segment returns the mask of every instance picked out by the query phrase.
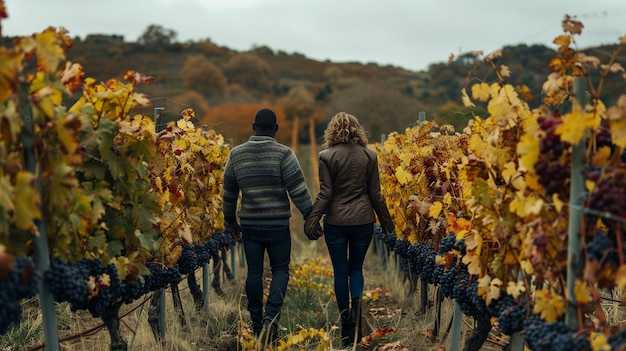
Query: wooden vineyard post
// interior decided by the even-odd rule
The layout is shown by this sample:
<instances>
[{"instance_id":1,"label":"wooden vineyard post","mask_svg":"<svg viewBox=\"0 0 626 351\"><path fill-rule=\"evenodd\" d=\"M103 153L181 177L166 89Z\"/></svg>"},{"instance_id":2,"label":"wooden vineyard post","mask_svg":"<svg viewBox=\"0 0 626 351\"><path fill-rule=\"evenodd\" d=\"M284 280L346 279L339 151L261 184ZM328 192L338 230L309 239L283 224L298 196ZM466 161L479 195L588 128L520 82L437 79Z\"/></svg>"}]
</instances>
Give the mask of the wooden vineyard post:
<instances>
[{"instance_id":1,"label":"wooden vineyard post","mask_svg":"<svg viewBox=\"0 0 626 351\"><path fill-rule=\"evenodd\" d=\"M580 237L580 233L582 210L584 191L583 167L582 160L585 150L586 141L584 137L578 144L573 146L572 157L570 183L570 195L568 241L567 274L567 297L568 301L565 321L567 326L571 330L578 330L577 309L577 305L575 297L575 283L582 275L582 265L580 248L581 242ZM585 87L585 82L583 78L576 78L574 81L574 93L576 98L576 102L584 111ZM578 108L574 104L571 109Z\"/></svg>"},{"instance_id":2,"label":"wooden vineyard post","mask_svg":"<svg viewBox=\"0 0 626 351\"><path fill-rule=\"evenodd\" d=\"M45 351L58 351L59 347L57 323L57 319L53 296L44 283L43 277L45 273L50 267L50 261L48 241L45 223L45 215L46 211L41 211L42 217L37 222L37 235L33 238L35 253L35 262L38 274L40 278L38 282L39 296L40 304L42 311L42 317ZM22 113L26 127L23 134L23 141L24 145L27 170L37 177L36 188L37 186L37 193L42 194L41 178L37 173L37 160L33 149L34 145L33 139L34 135L34 122L31 113ZM28 106L24 103L23 106Z\"/></svg>"}]
</instances>

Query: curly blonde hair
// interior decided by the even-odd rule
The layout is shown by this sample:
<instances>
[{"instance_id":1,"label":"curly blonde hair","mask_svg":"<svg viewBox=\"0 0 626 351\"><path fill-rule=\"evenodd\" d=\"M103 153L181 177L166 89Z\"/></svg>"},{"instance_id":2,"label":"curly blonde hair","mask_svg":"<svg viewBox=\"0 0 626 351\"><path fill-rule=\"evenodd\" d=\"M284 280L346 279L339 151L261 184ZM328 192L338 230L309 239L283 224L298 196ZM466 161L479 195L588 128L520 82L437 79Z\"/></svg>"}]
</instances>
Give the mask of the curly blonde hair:
<instances>
[{"instance_id":1,"label":"curly blonde hair","mask_svg":"<svg viewBox=\"0 0 626 351\"><path fill-rule=\"evenodd\" d=\"M323 147L327 148L339 143L347 143L356 144L364 146L368 144L367 134L362 126L361 126L356 117L345 112L340 112L333 116L324 133L324 140Z\"/></svg>"}]
</instances>

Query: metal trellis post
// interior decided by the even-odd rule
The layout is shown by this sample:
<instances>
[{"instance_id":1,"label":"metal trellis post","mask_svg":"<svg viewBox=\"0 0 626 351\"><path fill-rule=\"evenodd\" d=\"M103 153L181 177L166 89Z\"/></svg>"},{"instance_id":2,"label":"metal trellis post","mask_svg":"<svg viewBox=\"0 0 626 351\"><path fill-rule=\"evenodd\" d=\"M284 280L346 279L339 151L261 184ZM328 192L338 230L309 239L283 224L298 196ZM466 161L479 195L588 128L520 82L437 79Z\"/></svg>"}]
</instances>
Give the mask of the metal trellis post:
<instances>
[{"instance_id":1,"label":"metal trellis post","mask_svg":"<svg viewBox=\"0 0 626 351\"><path fill-rule=\"evenodd\" d=\"M450 344L450 351L458 351L460 346L460 342L462 330L462 325L463 313L461 309L460 305L455 299L454 303L453 322L450 335L451 335Z\"/></svg>"},{"instance_id":2,"label":"metal trellis post","mask_svg":"<svg viewBox=\"0 0 626 351\"><path fill-rule=\"evenodd\" d=\"M582 160L584 154L586 141L584 137L578 144L573 146L572 156L570 184L570 205L568 239L567 278L567 293L568 305L566 315L566 324L570 330L578 330L577 312L575 294L575 281L581 277L582 265L580 247L581 243L580 234L582 210L584 191L583 167ZM577 78L574 82L574 91L576 99L576 103L584 107L585 93L585 82L583 78ZM572 106L573 110L577 106Z\"/></svg>"},{"instance_id":3,"label":"metal trellis post","mask_svg":"<svg viewBox=\"0 0 626 351\"><path fill-rule=\"evenodd\" d=\"M210 264L206 263L203 265L202 274L202 283L204 299L204 303L203 307L204 311L209 311L210 284L209 265Z\"/></svg>"},{"instance_id":4,"label":"metal trellis post","mask_svg":"<svg viewBox=\"0 0 626 351\"><path fill-rule=\"evenodd\" d=\"M37 268L37 272L40 278L38 282L39 296L42 313L42 317L45 351L59 351L57 319L53 296L44 283L43 277L45 273L50 267L50 262L48 241L45 223L45 211L42 211L42 218L36 221L38 235L34 236L33 240L35 248L35 263ZM37 162L33 148L34 126L31 114L23 114L26 126L23 141L25 150L27 170L37 176L36 186L38 194L42 193L41 177L37 174Z\"/></svg>"}]
</instances>

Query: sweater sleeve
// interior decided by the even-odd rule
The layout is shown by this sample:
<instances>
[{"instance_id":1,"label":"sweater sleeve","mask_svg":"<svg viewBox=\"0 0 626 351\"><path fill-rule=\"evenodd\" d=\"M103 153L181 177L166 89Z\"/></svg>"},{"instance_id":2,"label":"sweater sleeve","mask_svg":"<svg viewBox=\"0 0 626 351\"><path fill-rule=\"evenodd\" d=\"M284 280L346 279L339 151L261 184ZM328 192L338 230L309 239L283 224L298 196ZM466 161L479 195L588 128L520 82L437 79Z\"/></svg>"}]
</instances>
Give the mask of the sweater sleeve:
<instances>
[{"instance_id":1,"label":"sweater sleeve","mask_svg":"<svg viewBox=\"0 0 626 351\"><path fill-rule=\"evenodd\" d=\"M236 209L237 211L237 203L239 195L239 187L230 156L229 157L225 167L223 179L223 192L222 207L224 216L225 228L231 228L237 226Z\"/></svg>"},{"instance_id":2,"label":"sweater sleeve","mask_svg":"<svg viewBox=\"0 0 626 351\"><path fill-rule=\"evenodd\" d=\"M299 163L293 151L289 150L288 151L282 163L282 173L283 181L291 199L296 207L297 207L305 219L308 217L312 209L312 199L306 184L304 176Z\"/></svg>"}]
</instances>

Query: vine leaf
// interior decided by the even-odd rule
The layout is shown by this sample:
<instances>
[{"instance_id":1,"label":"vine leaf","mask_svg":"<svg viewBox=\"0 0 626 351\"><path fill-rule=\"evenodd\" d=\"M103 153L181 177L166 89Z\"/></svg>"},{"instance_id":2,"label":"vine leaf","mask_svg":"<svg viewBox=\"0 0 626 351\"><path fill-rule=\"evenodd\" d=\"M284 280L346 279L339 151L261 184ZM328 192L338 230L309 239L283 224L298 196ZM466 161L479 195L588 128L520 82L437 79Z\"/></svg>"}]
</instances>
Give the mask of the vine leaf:
<instances>
[{"instance_id":1,"label":"vine leaf","mask_svg":"<svg viewBox=\"0 0 626 351\"><path fill-rule=\"evenodd\" d=\"M547 322L555 322L565 311L565 305L564 298L556 293L550 288L542 288L544 289L537 290L535 294L535 303L533 311L541 316L542 319Z\"/></svg>"},{"instance_id":2,"label":"vine leaf","mask_svg":"<svg viewBox=\"0 0 626 351\"><path fill-rule=\"evenodd\" d=\"M587 287L586 283L580 280L576 280L575 283L574 293L576 301L581 304L587 304L592 301L591 300L591 296L587 288Z\"/></svg>"},{"instance_id":3,"label":"vine leaf","mask_svg":"<svg viewBox=\"0 0 626 351\"><path fill-rule=\"evenodd\" d=\"M508 282L508 285L506 290L508 295L509 295L516 299L524 292L526 291L526 289L523 281L518 281L516 282Z\"/></svg>"},{"instance_id":4,"label":"vine leaf","mask_svg":"<svg viewBox=\"0 0 626 351\"><path fill-rule=\"evenodd\" d=\"M609 108L607 113L610 123L611 137L614 144L622 148L626 148L626 95L624 94L620 96L620 97L616 105Z\"/></svg>"},{"instance_id":5,"label":"vine leaf","mask_svg":"<svg viewBox=\"0 0 626 351\"><path fill-rule=\"evenodd\" d=\"M41 218L41 213L39 208L40 198L34 186L34 175L28 172L21 171L17 175L15 190L15 207L16 211L15 216L15 222L18 228L26 230L30 230L34 228L34 220Z\"/></svg>"}]
</instances>

